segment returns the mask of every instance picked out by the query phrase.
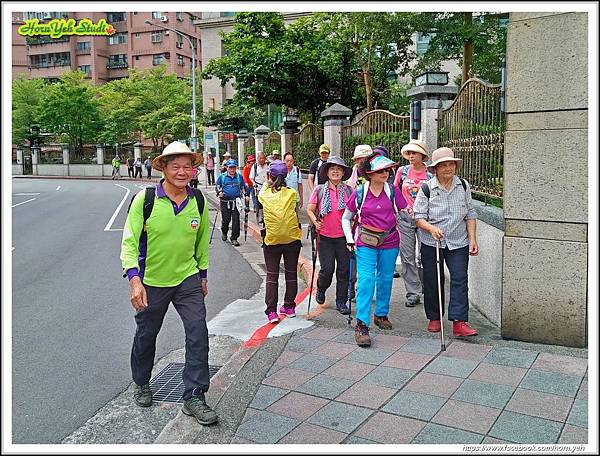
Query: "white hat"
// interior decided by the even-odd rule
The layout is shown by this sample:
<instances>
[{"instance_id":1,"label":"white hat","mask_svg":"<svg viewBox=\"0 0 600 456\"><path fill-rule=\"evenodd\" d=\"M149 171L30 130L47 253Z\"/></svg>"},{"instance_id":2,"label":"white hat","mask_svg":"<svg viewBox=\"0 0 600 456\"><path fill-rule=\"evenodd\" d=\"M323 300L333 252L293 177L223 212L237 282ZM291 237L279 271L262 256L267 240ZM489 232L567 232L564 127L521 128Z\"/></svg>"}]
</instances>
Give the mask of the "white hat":
<instances>
[{"instance_id":1,"label":"white hat","mask_svg":"<svg viewBox=\"0 0 600 456\"><path fill-rule=\"evenodd\" d=\"M423 162L427 161L429 157L428 148L425 142L417 139L411 139L408 144L404 145L401 150L401 153L404 158L408 160L408 151L411 151L422 154L424 157Z\"/></svg>"},{"instance_id":2,"label":"white hat","mask_svg":"<svg viewBox=\"0 0 600 456\"><path fill-rule=\"evenodd\" d=\"M351 160L354 160L358 158L365 158L369 156L373 153L373 151L370 145L363 144L355 146L354 154Z\"/></svg>"},{"instance_id":3,"label":"white hat","mask_svg":"<svg viewBox=\"0 0 600 456\"><path fill-rule=\"evenodd\" d=\"M187 145L178 141L173 141L164 148L161 155L159 155L153 159L152 163L152 167L157 170L162 172L164 164L163 160L166 156L179 155L190 155L192 159L192 167L195 167L202 163L203 158L201 154L197 153L191 151Z\"/></svg>"}]
</instances>

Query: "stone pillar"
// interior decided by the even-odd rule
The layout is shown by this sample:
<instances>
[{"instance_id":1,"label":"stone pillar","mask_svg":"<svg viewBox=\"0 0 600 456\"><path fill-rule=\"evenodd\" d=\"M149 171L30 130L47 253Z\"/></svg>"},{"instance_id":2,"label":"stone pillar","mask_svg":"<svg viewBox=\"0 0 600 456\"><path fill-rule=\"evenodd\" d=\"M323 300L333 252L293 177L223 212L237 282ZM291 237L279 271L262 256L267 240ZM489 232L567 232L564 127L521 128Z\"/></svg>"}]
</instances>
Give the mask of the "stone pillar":
<instances>
[{"instance_id":1,"label":"stone pillar","mask_svg":"<svg viewBox=\"0 0 600 456\"><path fill-rule=\"evenodd\" d=\"M24 154L24 150L22 146L20 145L18 146L17 147L17 163L18 165L22 165L24 164L24 160L23 158Z\"/></svg>"},{"instance_id":2,"label":"stone pillar","mask_svg":"<svg viewBox=\"0 0 600 456\"><path fill-rule=\"evenodd\" d=\"M63 164L65 165L69 165L70 161L69 152L69 145L67 144L61 144L62 151L63 155Z\"/></svg>"},{"instance_id":3,"label":"stone pillar","mask_svg":"<svg viewBox=\"0 0 600 456\"><path fill-rule=\"evenodd\" d=\"M31 149L32 170L32 174L34 175L38 175L38 167L40 152L40 147L37 145L32 145L30 151Z\"/></svg>"},{"instance_id":4,"label":"stone pillar","mask_svg":"<svg viewBox=\"0 0 600 456\"><path fill-rule=\"evenodd\" d=\"M237 135L238 153L238 164L240 168L244 165L246 153L246 142L249 136L247 130L240 130Z\"/></svg>"},{"instance_id":5,"label":"stone pillar","mask_svg":"<svg viewBox=\"0 0 600 456\"><path fill-rule=\"evenodd\" d=\"M583 347L587 345L587 304L597 305L588 298L588 151L588 119L588 12L535 13L511 13L507 32L506 123L504 162L504 203L505 233L503 249L502 337L538 343Z\"/></svg>"},{"instance_id":6,"label":"stone pillar","mask_svg":"<svg viewBox=\"0 0 600 456\"><path fill-rule=\"evenodd\" d=\"M416 105L419 111L415 113L412 109L410 122L411 126L411 138L414 138L415 129L417 134L416 138L425 142L431 152L438 147L438 114L440 108L446 108L457 93L459 89L455 86L424 84L426 85L415 86L407 91L407 95L414 98L420 104Z\"/></svg>"},{"instance_id":7,"label":"stone pillar","mask_svg":"<svg viewBox=\"0 0 600 456\"><path fill-rule=\"evenodd\" d=\"M142 152L143 144L140 142L136 142L134 145L134 160L138 158L142 159Z\"/></svg>"},{"instance_id":8,"label":"stone pillar","mask_svg":"<svg viewBox=\"0 0 600 456\"><path fill-rule=\"evenodd\" d=\"M96 149L97 147L97 164L99 165L103 165L104 163L104 158L105 148L103 144L97 144Z\"/></svg>"},{"instance_id":9,"label":"stone pillar","mask_svg":"<svg viewBox=\"0 0 600 456\"><path fill-rule=\"evenodd\" d=\"M324 121L324 143L330 146L331 155L341 156L342 147L341 140L341 133L342 127L350 123L349 117L352 115L352 111L348 108L338 103L336 103L322 112L320 113Z\"/></svg>"},{"instance_id":10,"label":"stone pillar","mask_svg":"<svg viewBox=\"0 0 600 456\"><path fill-rule=\"evenodd\" d=\"M264 140L269 133L270 133L270 129L263 125L258 126L254 131L255 135L255 145L256 145L255 149L256 153L260 152L264 152Z\"/></svg>"}]
</instances>

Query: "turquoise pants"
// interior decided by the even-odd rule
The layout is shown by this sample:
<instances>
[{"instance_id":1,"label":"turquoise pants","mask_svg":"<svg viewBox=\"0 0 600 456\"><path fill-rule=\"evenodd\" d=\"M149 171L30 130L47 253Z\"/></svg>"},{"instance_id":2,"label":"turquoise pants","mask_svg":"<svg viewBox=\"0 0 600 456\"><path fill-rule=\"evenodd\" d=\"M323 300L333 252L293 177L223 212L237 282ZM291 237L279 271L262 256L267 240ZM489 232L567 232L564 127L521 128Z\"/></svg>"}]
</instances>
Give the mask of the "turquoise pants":
<instances>
[{"instance_id":1,"label":"turquoise pants","mask_svg":"<svg viewBox=\"0 0 600 456\"><path fill-rule=\"evenodd\" d=\"M371 314L371 307L374 294L376 299L375 308L375 315L380 317L388 315L395 264L399 248L379 249L361 246L356 249L357 267L357 273L358 279L357 283L356 306L356 319L361 321L367 326L369 326Z\"/></svg>"}]
</instances>

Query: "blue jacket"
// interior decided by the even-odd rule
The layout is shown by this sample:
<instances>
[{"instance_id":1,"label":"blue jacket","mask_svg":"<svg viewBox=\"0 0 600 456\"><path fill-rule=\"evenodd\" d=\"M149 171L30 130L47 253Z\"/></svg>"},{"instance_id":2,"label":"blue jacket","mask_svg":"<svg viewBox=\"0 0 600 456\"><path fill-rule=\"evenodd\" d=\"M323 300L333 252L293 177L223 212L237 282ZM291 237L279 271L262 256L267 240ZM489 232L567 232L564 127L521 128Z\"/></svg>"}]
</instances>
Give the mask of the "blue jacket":
<instances>
[{"instance_id":1,"label":"blue jacket","mask_svg":"<svg viewBox=\"0 0 600 456\"><path fill-rule=\"evenodd\" d=\"M226 172L219 175L215 184L217 194L222 191L224 194L223 200L232 200L245 195L245 185L242 177L239 172L236 171L236 175L232 177Z\"/></svg>"}]
</instances>

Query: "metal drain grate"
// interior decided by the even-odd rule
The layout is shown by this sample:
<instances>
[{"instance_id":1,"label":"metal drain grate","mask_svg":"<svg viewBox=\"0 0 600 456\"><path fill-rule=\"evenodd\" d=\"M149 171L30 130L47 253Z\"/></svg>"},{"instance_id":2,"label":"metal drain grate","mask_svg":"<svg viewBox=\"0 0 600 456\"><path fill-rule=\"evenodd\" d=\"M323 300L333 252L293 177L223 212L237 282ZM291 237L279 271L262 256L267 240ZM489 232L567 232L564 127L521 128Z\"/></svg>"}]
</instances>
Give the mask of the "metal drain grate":
<instances>
[{"instance_id":1,"label":"metal drain grate","mask_svg":"<svg viewBox=\"0 0 600 456\"><path fill-rule=\"evenodd\" d=\"M184 367L184 363L169 363L166 367L150 380L150 385L153 395L153 400L160 402L183 403L183 398L184 386L182 378L182 374ZM209 378L211 378L219 371L222 366L215 366L209 365Z\"/></svg>"}]
</instances>

